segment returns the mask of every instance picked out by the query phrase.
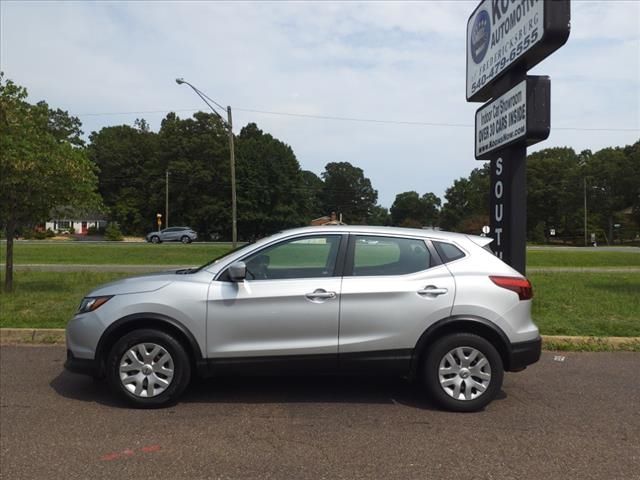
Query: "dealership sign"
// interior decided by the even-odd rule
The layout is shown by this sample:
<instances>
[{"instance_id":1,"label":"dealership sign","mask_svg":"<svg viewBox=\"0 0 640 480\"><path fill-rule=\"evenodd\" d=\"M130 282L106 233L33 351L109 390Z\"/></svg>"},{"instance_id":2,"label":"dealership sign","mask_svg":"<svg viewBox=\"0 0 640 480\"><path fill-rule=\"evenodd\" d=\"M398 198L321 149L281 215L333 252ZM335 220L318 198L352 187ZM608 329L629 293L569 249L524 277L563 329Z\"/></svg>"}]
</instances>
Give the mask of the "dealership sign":
<instances>
[{"instance_id":1,"label":"dealership sign","mask_svg":"<svg viewBox=\"0 0 640 480\"><path fill-rule=\"evenodd\" d=\"M535 76L529 76L499 97L483 106L476 111L475 124L475 158L481 160L491 159L493 152L520 142L526 145L531 145L548 138L550 129L550 82L549 77Z\"/></svg>"},{"instance_id":2,"label":"dealership sign","mask_svg":"<svg viewBox=\"0 0 640 480\"><path fill-rule=\"evenodd\" d=\"M479 160L490 160L490 233L495 240L491 245L493 253L524 275L526 268L526 147L549 137L550 129L550 77L527 75L527 71L563 45L568 39L570 28L570 0L482 0L467 21L466 83L466 97L469 102L488 102L475 112L475 157Z\"/></svg>"},{"instance_id":3,"label":"dealership sign","mask_svg":"<svg viewBox=\"0 0 640 480\"><path fill-rule=\"evenodd\" d=\"M471 15L467 23L466 94L467 101L485 101L492 97L491 88L493 82L515 65L522 65L527 71L565 43L569 35L570 9L568 0L483 0Z\"/></svg>"}]
</instances>

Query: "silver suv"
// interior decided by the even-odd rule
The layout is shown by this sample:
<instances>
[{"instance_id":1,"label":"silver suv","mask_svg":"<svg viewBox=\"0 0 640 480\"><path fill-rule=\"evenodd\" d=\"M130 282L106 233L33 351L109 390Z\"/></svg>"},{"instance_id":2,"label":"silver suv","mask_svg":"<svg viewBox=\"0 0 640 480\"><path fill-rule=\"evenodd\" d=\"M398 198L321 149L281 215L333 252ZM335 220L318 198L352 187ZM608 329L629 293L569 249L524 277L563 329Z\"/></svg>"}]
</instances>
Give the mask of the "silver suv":
<instances>
[{"instance_id":1,"label":"silver suv","mask_svg":"<svg viewBox=\"0 0 640 480\"><path fill-rule=\"evenodd\" d=\"M170 227L162 230L150 232L146 236L146 241L148 242L157 243L169 241L179 241L186 244L196 240L198 234L189 227Z\"/></svg>"},{"instance_id":2,"label":"silver suv","mask_svg":"<svg viewBox=\"0 0 640 480\"><path fill-rule=\"evenodd\" d=\"M333 373L405 376L420 381L433 400L448 410L475 411L487 405L501 390L504 371L518 371L539 360L541 344L538 330L530 318L532 291L529 281L485 249L491 239L437 231L378 227L327 226L286 231L231 252L203 266L122 280L97 288L82 300L78 311L67 327L67 370L107 378L113 390L134 405L148 408L176 402L195 372L204 377L231 374Z\"/></svg>"}]
</instances>

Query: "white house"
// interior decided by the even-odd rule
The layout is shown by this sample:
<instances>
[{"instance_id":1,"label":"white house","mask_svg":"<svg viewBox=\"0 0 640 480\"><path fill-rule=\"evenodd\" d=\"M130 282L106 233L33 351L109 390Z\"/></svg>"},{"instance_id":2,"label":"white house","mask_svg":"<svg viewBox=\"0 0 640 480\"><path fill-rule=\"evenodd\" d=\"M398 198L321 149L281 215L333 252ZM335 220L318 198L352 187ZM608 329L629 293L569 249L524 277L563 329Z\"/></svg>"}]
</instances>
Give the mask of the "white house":
<instances>
[{"instance_id":1,"label":"white house","mask_svg":"<svg viewBox=\"0 0 640 480\"><path fill-rule=\"evenodd\" d=\"M69 231L72 227L75 233L86 235L90 227L101 228L106 228L108 222L97 214L92 216L88 216L77 218L56 218L45 222L45 230L49 229L55 232L62 231Z\"/></svg>"}]
</instances>

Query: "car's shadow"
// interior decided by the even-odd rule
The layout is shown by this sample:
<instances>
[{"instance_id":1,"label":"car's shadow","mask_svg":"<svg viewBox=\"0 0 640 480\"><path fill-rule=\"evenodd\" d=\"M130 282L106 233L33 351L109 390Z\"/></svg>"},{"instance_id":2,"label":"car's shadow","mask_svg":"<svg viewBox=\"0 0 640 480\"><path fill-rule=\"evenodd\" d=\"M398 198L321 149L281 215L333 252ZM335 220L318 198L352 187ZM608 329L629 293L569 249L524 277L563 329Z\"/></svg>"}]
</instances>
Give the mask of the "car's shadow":
<instances>
[{"instance_id":1,"label":"car's shadow","mask_svg":"<svg viewBox=\"0 0 640 480\"><path fill-rule=\"evenodd\" d=\"M203 380L195 379L180 399L178 403L200 403L219 404L223 403L246 404L298 403L393 404L427 410L439 410L421 390L417 384L402 379L370 377L321 377L223 377ZM110 389L106 381L96 381L88 377L63 371L49 383L57 394L70 399L96 403L115 408L130 408L127 404L119 399ZM500 392L496 400L506 398L505 392Z\"/></svg>"}]
</instances>

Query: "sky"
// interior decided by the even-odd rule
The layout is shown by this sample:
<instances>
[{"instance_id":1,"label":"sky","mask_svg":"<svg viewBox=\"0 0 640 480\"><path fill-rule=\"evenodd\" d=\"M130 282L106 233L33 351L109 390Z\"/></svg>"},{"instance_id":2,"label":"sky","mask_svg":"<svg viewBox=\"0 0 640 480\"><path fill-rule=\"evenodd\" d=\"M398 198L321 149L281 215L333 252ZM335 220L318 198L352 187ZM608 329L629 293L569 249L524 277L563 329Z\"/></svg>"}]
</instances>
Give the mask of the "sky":
<instances>
[{"instance_id":1,"label":"sky","mask_svg":"<svg viewBox=\"0 0 640 480\"><path fill-rule=\"evenodd\" d=\"M43 100L80 118L86 135L108 125L132 124L136 118L145 118L155 131L169 110L185 118L206 107L189 87L175 84L176 77L183 77L222 105L232 105L235 133L250 121L292 147L303 169L320 174L328 162L349 162L363 169L379 193L379 203L390 208L396 194L405 191L432 192L442 198L448 186L483 163L474 159L474 116L481 103L467 103L465 94L466 24L478 1L366 2L152 2L9 1L0 2L0 68L8 78L27 88L32 102ZM529 148L529 152L556 146L569 146L578 151L631 144L640 139L640 1L572 1L571 32L568 43L528 73L551 76L551 134L547 140Z\"/></svg>"}]
</instances>

